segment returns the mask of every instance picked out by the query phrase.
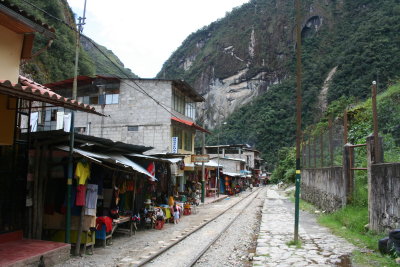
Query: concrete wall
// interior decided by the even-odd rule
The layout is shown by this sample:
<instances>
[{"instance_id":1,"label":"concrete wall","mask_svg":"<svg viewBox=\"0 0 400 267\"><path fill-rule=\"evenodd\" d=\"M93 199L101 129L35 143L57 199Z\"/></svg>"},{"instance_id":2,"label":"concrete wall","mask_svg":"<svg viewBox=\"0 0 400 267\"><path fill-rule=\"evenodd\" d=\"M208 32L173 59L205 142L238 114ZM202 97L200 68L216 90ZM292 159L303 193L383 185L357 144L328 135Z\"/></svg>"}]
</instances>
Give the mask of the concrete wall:
<instances>
[{"instance_id":1,"label":"concrete wall","mask_svg":"<svg viewBox=\"0 0 400 267\"><path fill-rule=\"evenodd\" d=\"M1 38L0 47L0 56L1 60L0 69L0 79L5 80L9 80L14 83L18 83L19 68L22 48L24 35L22 34L18 34L8 29L1 25L0 26L0 34Z\"/></svg>"},{"instance_id":2,"label":"concrete wall","mask_svg":"<svg viewBox=\"0 0 400 267\"><path fill-rule=\"evenodd\" d=\"M400 227L400 163L386 163L384 164L372 164L371 169L371 173L370 190L371 190L369 202L369 223L370 229L381 232L385 232Z\"/></svg>"},{"instance_id":3,"label":"concrete wall","mask_svg":"<svg viewBox=\"0 0 400 267\"><path fill-rule=\"evenodd\" d=\"M219 161L220 165L224 166L223 167L223 171L226 172L236 173L240 173L240 165L241 161L234 160L230 160L222 158L220 158ZM219 159L213 159L216 161Z\"/></svg>"},{"instance_id":4,"label":"concrete wall","mask_svg":"<svg viewBox=\"0 0 400 267\"><path fill-rule=\"evenodd\" d=\"M17 83L18 81L20 61L22 47L24 38L23 34L18 34L0 25L0 34L1 38L0 45L0 57L1 61L0 68L0 80L9 80L13 83ZM16 98L10 98L5 95L0 95L0 120L2 125L0 127L0 145L12 145L14 137Z\"/></svg>"},{"instance_id":5,"label":"concrete wall","mask_svg":"<svg viewBox=\"0 0 400 267\"><path fill-rule=\"evenodd\" d=\"M301 177L301 198L328 212L335 211L346 204L346 184L343 177L343 167L329 167L331 168L307 169L303 169Z\"/></svg>"},{"instance_id":6,"label":"concrete wall","mask_svg":"<svg viewBox=\"0 0 400 267\"><path fill-rule=\"evenodd\" d=\"M159 105L153 100L139 91L137 84L155 99L165 106L171 112L172 85L170 81L140 80L135 80L135 84L132 80L121 80L120 89L119 103L106 105L103 110L101 105L93 105L97 111L101 111L109 117L102 117L95 115L79 112L76 120L75 127L87 127L90 122L90 135L106 138L116 141L139 145L151 146L155 148L152 152L171 152L171 114ZM128 131L128 126L138 126L137 131Z\"/></svg>"}]
</instances>

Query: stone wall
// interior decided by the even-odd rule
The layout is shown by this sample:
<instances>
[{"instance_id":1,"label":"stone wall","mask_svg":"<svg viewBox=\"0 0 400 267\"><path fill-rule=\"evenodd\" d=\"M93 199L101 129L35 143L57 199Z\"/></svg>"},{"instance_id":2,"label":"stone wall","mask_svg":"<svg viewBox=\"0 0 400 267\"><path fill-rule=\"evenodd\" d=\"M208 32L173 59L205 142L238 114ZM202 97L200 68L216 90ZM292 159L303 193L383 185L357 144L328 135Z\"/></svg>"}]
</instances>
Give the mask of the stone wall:
<instances>
[{"instance_id":1,"label":"stone wall","mask_svg":"<svg viewBox=\"0 0 400 267\"><path fill-rule=\"evenodd\" d=\"M370 190L371 190L369 202L369 223L370 229L381 232L387 232L387 230L391 230L400 227L400 163L385 163L383 164L372 164L371 169L371 179Z\"/></svg>"},{"instance_id":2,"label":"stone wall","mask_svg":"<svg viewBox=\"0 0 400 267\"><path fill-rule=\"evenodd\" d=\"M330 212L335 211L346 204L346 184L343 177L343 167L331 167L329 168L307 169L302 169L301 186L301 198L306 201L309 202L323 210Z\"/></svg>"}]
</instances>

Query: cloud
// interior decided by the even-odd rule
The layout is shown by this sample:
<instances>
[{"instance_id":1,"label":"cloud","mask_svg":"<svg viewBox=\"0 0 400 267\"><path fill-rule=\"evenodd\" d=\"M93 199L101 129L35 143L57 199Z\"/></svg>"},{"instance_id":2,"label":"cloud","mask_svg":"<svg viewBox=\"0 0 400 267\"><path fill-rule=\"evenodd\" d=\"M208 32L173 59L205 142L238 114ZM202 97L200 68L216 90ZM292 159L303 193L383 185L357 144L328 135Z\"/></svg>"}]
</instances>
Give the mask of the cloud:
<instances>
[{"instance_id":1,"label":"cloud","mask_svg":"<svg viewBox=\"0 0 400 267\"><path fill-rule=\"evenodd\" d=\"M116 0L112 1L100 0L87 0L86 21L84 28L84 34L113 51L128 68L141 77L146 78L154 77L161 69L162 65L190 34L222 17L233 8L249 1L249 0L148 0ZM67 0L78 18L83 12L84 0Z\"/></svg>"}]
</instances>

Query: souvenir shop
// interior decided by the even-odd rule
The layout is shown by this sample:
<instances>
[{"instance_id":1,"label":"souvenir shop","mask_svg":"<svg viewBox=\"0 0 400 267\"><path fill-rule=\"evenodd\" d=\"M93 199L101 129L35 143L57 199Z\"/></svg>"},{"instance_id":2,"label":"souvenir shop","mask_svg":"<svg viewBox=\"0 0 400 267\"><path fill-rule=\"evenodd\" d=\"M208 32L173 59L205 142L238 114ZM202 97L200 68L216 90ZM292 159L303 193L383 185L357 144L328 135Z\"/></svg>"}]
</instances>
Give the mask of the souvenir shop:
<instances>
[{"instance_id":1,"label":"souvenir shop","mask_svg":"<svg viewBox=\"0 0 400 267\"><path fill-rule=\"evenodd\" d=\"M168 191L168 162L155 162L149 159L141 158L135 159L127 155L133 152L139 154L150 148L125 144L106 139L77 134L75 136L75 146L73 154L73 176L70 193L68 189L69 155L69 147L56 140L65 140L69 133L54 131L50 133L35 133L33 138L40 144L44 137L51 145L38 145L36 149L30 150L29 171L28 176L33 177L28 184L28 197L35 200L28 209L30 222L28 231L33 233L40 239L62 242L66 242L66 236L69 231L71 244L83 244L83 254L88 246L91 250L96 240L104 245L111 240L114 233L128 234L132 235L139 226L146 199L150 199L155 202L166 203ZM67 219L68 208L71 213L70 224ZM160 177L157 182L156 176ZM70 199L68 206L68 195Z\"/></svg>"},{"instance_id":2,"label":"souvenir shop","mask_svg":"<svg viewBox=\"0 0 400 267\"><path fill-rule=\"evenodd\" d=\"M223 172L222 178L221 185L220 189L222 194L230 195L234 195L238 193L242 190L244 184L244 180L241 174L237 173Z\"/></svg>"}]
</instances>

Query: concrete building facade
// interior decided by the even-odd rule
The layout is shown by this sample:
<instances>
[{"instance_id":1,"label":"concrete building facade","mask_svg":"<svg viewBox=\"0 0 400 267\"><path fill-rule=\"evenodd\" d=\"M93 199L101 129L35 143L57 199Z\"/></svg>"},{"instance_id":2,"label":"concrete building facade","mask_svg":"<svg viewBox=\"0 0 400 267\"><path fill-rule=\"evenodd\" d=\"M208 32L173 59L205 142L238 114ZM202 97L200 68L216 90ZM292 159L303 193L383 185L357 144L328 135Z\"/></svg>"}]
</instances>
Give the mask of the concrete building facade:
<instances>
[{"instance_id":1,"label":"concrete building facade","mask_svg":"<svg viewBox=\"0 0 400 267\"><path fill-rule=\"evenodd\" d=\"M195 124L195 116L196 102L205 101L193 88L184 81L176 80L142 79L121 79L98 76L94 78L81 76L78 79L78 101L89 104L107 116L103 117L78 112L75 116L75 130L80 133L105 138L130 144L149 146L154 147L146 154L163 154L167 153L182 154L194 154L194 139L196 130L205 130ZM65 96L71 95L72 79L45 85L48 87ZM55 128L56 121L44 123ZM49 111L54 113L59 111Z\"/></svg>"}]
</instances>

